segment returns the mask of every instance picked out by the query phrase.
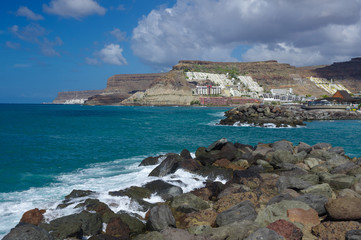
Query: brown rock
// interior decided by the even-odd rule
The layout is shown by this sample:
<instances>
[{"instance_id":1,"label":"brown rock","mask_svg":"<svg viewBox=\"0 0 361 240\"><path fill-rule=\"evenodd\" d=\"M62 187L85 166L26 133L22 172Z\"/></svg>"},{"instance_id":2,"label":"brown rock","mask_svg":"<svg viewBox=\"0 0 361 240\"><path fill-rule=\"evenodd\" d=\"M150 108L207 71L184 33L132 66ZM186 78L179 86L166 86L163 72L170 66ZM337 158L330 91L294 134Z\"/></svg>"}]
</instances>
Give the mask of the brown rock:
<instances>
[{"instance_id":1,"label":"brown rock","mask_svg":"<svg viewBox=\"0 0 361 240\"><path fill-rule=\"evenodd\" d=\"M210 189L209 189L205 187L206 188L202 188L191 191L191 193L200 198L206 201L209 201L211 198L213 194Z\"/></svg>"},{"instance_id":2,"label":"brown rock","mask_svg":"<svg viewBox=\"0 0 361 240\"><path fill-rule=\"evenodd\" d=\"M177 220L177 227L180 228L184 228L184 229L196 226L215 226L215 222L216 220L217 214L214 210L208 209L204 210L187 214L186 214L179 219L179 223Z\"/></svg>"},{"instance_id":3,"label":"brown rock","mask_svg":"<svg viewBox=\"0 0 361 240\"><path fill-rule=\"evenodd\" d=\"M201 165L200 163L193 159L188 159L184 160L179 163L180 167L181 168L189 171L192 172L196 171L200 169Z\"/></svg>"},{"instance_id":4,"label":"brown rock","mask_svg":"<svg viewBox=\"0 0 361 240\"><path fill-rule=\"evenodd\" d=\"M230 166L231 162L231 161L227 159L223 158L221 159L220 159L214 162L216 163L213 163L213 166L222 167L227 168L229 164Z\"/></svg>"},{"instance_id":5,"label":"brown rock","mask_svg":"<svg viewBox=\"0 0 361 240\"><path fill-rule=\"evenodd\" d=\"M272 230L276 232L280 235L284 237L288 240L301 240L303 236L303 234L301 230L292 223L289 222L285 220L281 219L282 220L278 220L268 225L267 228Z\"/></svg>"},{"instance_id":6,"label":"brown rock","mask_svg":"<svg viewBox=\"0 0 361 240\"><path fill-rule=\"evenodd\" d=\"M123 240L123 239L125 240L130 239L130 230L127 224L126 224L118 217L116 217L111 219L107 225L106 230L106 234L113 236L118 237Z\"/></svg>"},{"instance_id":7,"label":"brown rock","mask_svg":"<svg viewBox=\"0 0 361 240\"><path fill-rule=\"evenodd\" d=\"M227 195L219 199L214 206L214 209L216 209L218 213L222 212L226 210L243 201L250 200L253 205L257 207L259 204L258 198L256 194L253 192L242 192L238 193L235 193Z\"/></svg>"},{"instance_id":8,"label":"brown rock","mask_svg":"<svg viewBox=\"0 0 361 240\"><path fill-rule=\"evenodd\" d=\"M44 219L43 215L45 212L45 210L40 210L37 208L30 210L24 213L20 221L22 223L26 223L35 225L39 225L42 221Z\"/></svg>"},{"instance_id":9,"label":"brown rock","mask_svg":"<svg viewBox=\"0 0 361 240\"><path fill-rule=\"evenodd\" d=\"M317 211L316 211L313 209L306 210L299 208L294 208L292 209L288 209L287 212L287 216L290 220L292 222L296 222L300 223L304 225L310 225L314 226L320 224L320 220L319 220Z\"/></svg>"},{"instance_id":10,"label":"brown rock","mask_svg":"<svg viewBox=\"0 0 361 240\"><path fill-rule=\"evenodd\" d=\"M344 197L346 198L330 199L325 205L325 207L330 217L337 220L356 220L361 219L361 199L359 198L354 198Z\"/></svg>"},{"instance_id":11,"label":"brown rock","mask_svg":"<svg viewBox=\"0 0 361 240\"><path fill-rule=\"evenodd\" d=\"M361 229L361 227L360 223L353 221L341 221L339 222L324 222L312 228L312 234L319 238L317 239L338 240L345 240L345 233L351 230Z\"/></svg>"}]
</instances>

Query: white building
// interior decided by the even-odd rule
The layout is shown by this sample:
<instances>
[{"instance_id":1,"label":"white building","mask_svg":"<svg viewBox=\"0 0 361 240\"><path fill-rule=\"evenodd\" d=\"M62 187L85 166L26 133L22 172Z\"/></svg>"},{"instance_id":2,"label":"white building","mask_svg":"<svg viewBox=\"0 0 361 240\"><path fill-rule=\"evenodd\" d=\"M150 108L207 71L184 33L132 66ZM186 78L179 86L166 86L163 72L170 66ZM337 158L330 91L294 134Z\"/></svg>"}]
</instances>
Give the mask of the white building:
<instances>
[{"instance_id":1,"label":"white building","mask_svg":"<svg viewBox=\"0 0 361 240\"><path fill-rule=\"evenodd\" d=\"M196 86L196 93L199 95L217 95L221 94L221 88L220 86L216 86L208 85L206 86Z\"/></svg>"}]
</instances>

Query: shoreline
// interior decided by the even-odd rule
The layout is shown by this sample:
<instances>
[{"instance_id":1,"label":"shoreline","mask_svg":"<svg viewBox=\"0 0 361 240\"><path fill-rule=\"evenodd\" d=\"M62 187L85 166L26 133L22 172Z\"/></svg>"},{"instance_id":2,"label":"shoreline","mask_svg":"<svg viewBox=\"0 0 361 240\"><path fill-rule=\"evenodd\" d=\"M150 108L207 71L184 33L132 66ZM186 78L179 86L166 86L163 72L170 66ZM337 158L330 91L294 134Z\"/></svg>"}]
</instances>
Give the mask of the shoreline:
<instances>
[{"instance_id":1,"label":"shoreline","mask_svg":"<svg viewBox=\"0 0 361 240\"><path fill-rule=\"evenodd\" d=\"M147 157L140 165L156 167L148 175L160 178L140 187L131 187L108 193L117 196L128 196L137 204L147 211L145 218L133 216L122 212L116 213L93 196L94 192L87 190L75 190L64 198L63 207L72 200L81 199L82 203L77 206L82 212L55 219L48 223L44 223L44 212L38 209L34 209L24 214L23 221L9 234L42 234L46 239L50 239L49 231L54 238L93 236L89 239L103 239L112 236L121 239L170 239L181 233L184 239L224 239L224 237L241 237L252 239L253 234L274 234L285 236L279 229L286 231L284 221L302 237L321 237L330 234L321 227L337 224L337 230L334 234L345 236L346 230L361 229L361 225L354 222L361 219L361 215L353 216L338 215L333 212L334 204L342 204L347 200L339 202L340 197L346 197L357 203L361 198L357 197L361 192L361 158L350 158L345 155L343 148L335 147L325 143L316 144L312 146L302 143L296 146L285 140L267 144L260 143L255 146L229 142L225 139L221 139L206 147L198 147L194 159L186 149L179 154L171 153L164 156L159 161L159 157ZM179 169L208 178L203 187L184 194L180 187L169 182L164 182L161 178L174 173ZM151 203L144 201L155 193L164 199L165 203ZM311 214L313 217L305 222L299 216L298 208L303 209L302 214ZM240 211L247 211L247 216L238 219ZM280 208L281 214L272 215L276 206ZM224 184L216 180L220 178L224 179ZM278 224L282 225L280 229L273 226ZM321 202L323 210L317 209ZM69 230L69 221L73 230ZM340 230L340 224L344 229ZM307 196L306 200L301 197Z\"/></svg>"}]
</instances>

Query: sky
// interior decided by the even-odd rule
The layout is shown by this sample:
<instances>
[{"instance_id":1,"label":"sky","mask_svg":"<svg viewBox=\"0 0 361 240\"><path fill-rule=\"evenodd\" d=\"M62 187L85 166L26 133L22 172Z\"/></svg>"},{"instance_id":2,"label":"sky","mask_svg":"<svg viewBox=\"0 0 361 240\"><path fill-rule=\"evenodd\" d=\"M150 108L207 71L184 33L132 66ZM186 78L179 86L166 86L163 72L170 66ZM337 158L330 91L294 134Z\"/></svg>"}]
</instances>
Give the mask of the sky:
<instances>
[{"instance_id":1,"label":"sky","mask_svg":"<svg viewBox=\"0 0 361 240\"><path fill-rule=\"evenodd\" d=\"M297 66L324 65L361 56L361 0L303 0L299 1L289 0L31 0L2 0L0 4L0 103L32 103L51 102L60 91L105 89L107 79L115 74L150 73L169 71L179 60L241 61L252 61L275 60Z\"/></svg>"}]
</instances>

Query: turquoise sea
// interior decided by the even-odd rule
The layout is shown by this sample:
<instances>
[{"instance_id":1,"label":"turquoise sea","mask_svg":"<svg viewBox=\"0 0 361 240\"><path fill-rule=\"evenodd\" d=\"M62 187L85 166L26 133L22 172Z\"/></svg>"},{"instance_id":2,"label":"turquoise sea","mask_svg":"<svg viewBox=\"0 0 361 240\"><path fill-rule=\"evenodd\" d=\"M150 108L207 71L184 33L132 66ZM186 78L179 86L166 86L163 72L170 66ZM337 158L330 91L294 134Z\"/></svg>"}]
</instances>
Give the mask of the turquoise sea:
<instances>
[{"instance_id":1,"label":"turquoise sea","mask_svg":"<svg viewBox=\"0 0 361 240\"><path fill-rule=\"evenodd\" d=\"M133 206L125 201L109 197L106 191L123 189L132 185L140 185L149 180L146 176L152 168L136 167L144 157L173 152L179 153L184 147L194 153L198 146L207 146L220 138L225 137L230 141L254 145L260 142L267 143L285 139L297 144L302 141L311 145L320 142L325 142L344 147L347 155L353 157L361 157L361 121L318 121L307 123L306 127L292 128L269 128L222 126L216 125L228 108L184 107L131 107L62 105L0 104L0 238L16 225L24 211L37 207L47 209L46 218L50 219L75 212L71 207L61 211L55 210L58 203L73 189L93 190L99 193L98 198L108 203L114 202L117 210L132 210ZM183 173L171 177L184 179L182 187L186 190L201 186L202 182L193 180L191 175Z\"/></svg>"}]
</instances>

